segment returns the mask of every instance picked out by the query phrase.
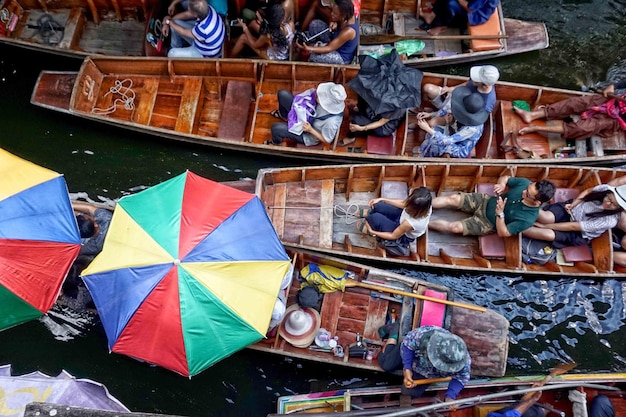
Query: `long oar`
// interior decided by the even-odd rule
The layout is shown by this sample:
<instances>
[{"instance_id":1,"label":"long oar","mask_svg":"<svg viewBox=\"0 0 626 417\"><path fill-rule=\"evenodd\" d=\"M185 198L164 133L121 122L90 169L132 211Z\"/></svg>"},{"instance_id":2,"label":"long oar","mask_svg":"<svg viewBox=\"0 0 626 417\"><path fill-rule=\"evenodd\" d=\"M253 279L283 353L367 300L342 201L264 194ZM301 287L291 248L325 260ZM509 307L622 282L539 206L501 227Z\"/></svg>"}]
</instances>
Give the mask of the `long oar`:
<instances>
[{"instance_id":1,"label":"long oar","mask_svg":"<svg viewBox=\"0 0 626 417\"><path fill-rule=\"evenodd\" d=\"M541 381L535 386L540 387L545 385L549 382L556 376L561 375L569 371L577 366L576 362L569 363L562 363L551 369L551 372ZM530 397L533 393L525 394L524 398Z\"/></svg>"},{"instance_id":2,"label":"long oar","mask_svg":"<svg viewBox=\"0 0 626 417\"><path fill-rule=\"evenodd\" d=\"M469 309L482 312L486 312L486 308L468 304L455 302L431 297L410 292L388 288L388 287L365 283L350 279L346 279L346 287L360 287L380 291L401 295L434 302Z\"/></svg>"},{"instance_id":3,"label":"long oar","mask_svg":"<svg viewBox=\"0 0 626 417\"><path fill-rule=\"evenodd\" d=\"M406 387L409 388L413 388L419 385L431 384L433 383L446 382L451 380L451 377L443 377L439 378L429 378L419 379L413 380L411 387Z\"/></svg>"}]
</instances>

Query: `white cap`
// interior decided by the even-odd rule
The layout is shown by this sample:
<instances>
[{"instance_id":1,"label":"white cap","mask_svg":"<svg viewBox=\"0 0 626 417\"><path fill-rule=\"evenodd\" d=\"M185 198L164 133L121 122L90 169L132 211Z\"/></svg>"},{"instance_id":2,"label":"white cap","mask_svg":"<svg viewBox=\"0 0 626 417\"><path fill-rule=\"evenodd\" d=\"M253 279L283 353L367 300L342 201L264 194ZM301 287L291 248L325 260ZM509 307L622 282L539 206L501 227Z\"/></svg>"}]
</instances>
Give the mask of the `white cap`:
<instances>
[{"instance_id":1,"label":"white cap","mask_svg":"<svg viewBox=\"0 0 626 417\"><path fill-rule=\"evenodd\" d=\"M495 84L499 79L500 74L498 69L492 65L485 65L483 66L475 66L470 69L470 77L473 82L478 83L482 83L490 86Z\"/></svg>"}]
</instances>

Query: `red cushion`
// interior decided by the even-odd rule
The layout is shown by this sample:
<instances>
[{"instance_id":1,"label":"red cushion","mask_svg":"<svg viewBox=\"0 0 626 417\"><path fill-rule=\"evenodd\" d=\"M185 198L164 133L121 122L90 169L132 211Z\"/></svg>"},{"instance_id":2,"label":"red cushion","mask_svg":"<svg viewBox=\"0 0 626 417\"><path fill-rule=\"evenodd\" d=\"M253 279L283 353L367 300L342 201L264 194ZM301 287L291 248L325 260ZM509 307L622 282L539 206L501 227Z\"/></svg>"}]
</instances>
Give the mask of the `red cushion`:
<instances>
[{"instance_id":1,"label":"red cushion","mask_svg":"<svg viewBox=\"0 0 626 417\"><path fill-rule=\"evenodd\" d=\"M393 136L380 137L369 135L367 138L367 153L376 154L383 154L390 155L394 153L393 144Z\"/></svg>"},{"instance_id":2,"label":"red cushion","mask_svg":"<svg viewBox=\"0 0 626 417\"><path fill-rule=\"evenodd\" d=\"M566 262L589 262L593 260L592 253L587 245L581 245L577 246L572 246L566 247L562 249L563 255Z\"/></svg>"},{"instance_id":3,"label":"red cushion","mask_svg":"<svg viewBox=\"0 0 626 417\"><path fill-rule=\"evenodd\" d=\"M422 306L422 312L419 326L434 326L443 327L445 319L445 304L439 303L432 301L424 300ZM444 300L448 298L446 292L441 292L429 289L424 292L424 295L430 297Z\"/></svg>"}]
</instances>

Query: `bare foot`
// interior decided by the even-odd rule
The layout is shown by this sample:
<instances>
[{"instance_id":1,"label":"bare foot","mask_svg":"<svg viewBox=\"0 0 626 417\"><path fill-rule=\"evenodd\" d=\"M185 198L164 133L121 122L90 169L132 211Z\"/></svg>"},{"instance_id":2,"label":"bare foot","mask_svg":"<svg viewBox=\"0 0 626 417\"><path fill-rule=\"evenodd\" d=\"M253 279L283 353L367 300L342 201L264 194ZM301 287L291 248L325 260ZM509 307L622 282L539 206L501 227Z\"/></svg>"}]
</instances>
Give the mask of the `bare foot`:
<instances>
[{"instance_id":1,"label":"bare foot","mask_svg":"<svg viewBox=\"0 0 626 417\"><path fill-rule=\"evenodd\" d=\"M428 34L432 36L436 36L439 35L444 32L448 29L446 26L437 26L439 27L435 27L427 31Z\"/></svg>"},{"instance_id":2,"label":"bare foot","mask_svg":"<svg viewBox=\"0 0 626 417\"><path fill-rule=\"evenodd\" d=\"M431 24L435 17L436 17L434 13L431 11L429 12L424 12L420 13L422 17L426 24Z\"/></svg>"},{"instance_id":3,"label":"bare foot","mask_svg":"<svg viewBox=\"0 0 626 417\"><path fill-rule=\"evenodd\" d=\"M532 133L537 131L536 126L530 125L529 126L521 128L518 133L519 135L523 135L528 133Z\"/></svg>"},{"instance_id":4,"label":"bare foot","mask_svg":"<svg viewBox=\"0 0 626 417\"><path fill-rule=\"evenodd\" d=\"M530 123L532 120L531 114L530 112L513 106L512 108L514 113L515 113L526 123Z\"/></svg>"}]
</instances>

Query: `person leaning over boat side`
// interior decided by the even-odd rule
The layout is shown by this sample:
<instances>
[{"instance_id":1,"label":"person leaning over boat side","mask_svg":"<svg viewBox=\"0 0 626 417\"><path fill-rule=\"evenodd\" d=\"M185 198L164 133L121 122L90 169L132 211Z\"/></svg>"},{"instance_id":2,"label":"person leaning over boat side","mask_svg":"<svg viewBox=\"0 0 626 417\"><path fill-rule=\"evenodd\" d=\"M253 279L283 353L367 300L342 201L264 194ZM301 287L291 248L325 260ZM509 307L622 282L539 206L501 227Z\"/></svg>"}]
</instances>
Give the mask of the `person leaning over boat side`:
<instances>
[{"instance_id":1,"label":"person leaning over boat side","mask_svg":"<svg viewBox=\"0 0 626 417\"><path fill-rule=\"evenodd\" d=\"M381 137L386 137L395 133L398 127L405 118L407 109L399 109L379 114L375 114L373 110L361 96L359 96L357 106L350 108L350 115L349 134L338 145L344 147L355 142L357 137L366 137L370 135Z\"/></svg>"},{"instance_id":2,"label":"person leaning over boat side","mask_svg":"<svg viewBox=\"0 0 626 417\"><path fill-rule=\"evenodd\" d=\"M422 86L422 94L426 96L439 111L428 113L418 113L423 119L429 119L429 125L432 127L445 124L445 117L450 111L451 94L456 88L465 86L473 93L479 93L482 97L484 101L484 109L489 113L493 112L496 102L496 96L495 85L499 79L500 74L498 68L492 65L485 65L471 67L469 80L456 86L439 86L431 83L427 83Z\"/></svg>"},{"instance_id":3,"label":"person leaning over boat side","mask_svg":"<svg viewBox=\"0 0 626 417\"><path fill-rule=\"evenodd\" d=\"M245 46L249 46L262 58L272 60L288 60L290 49L294 36L294 30L293 23L285 20L285 12L282 4L272 4L265 9L261 9L256 12L257 20L259 27L259 36L257 37L251 34L246 24L239 18L239 26L243 28L243 33L238 38L230 53L230 57L237 57L242 51Z\"/></svg>"},{"instance_id":4,"label":"person leaning over boat side","mask_svg":"<svg viewBox=\"0 0 626 417\"><path fill-rule=\"evenodd\" d=\"M493 187L497 197L482 193L457 193L433 198L433 209L448 208L453 208L472 215L471 217L458 221L451 221L440 219L431 220L428 228L442 232L461 234L465 236L478 236L496 233L502 237L514 236L533 226L537 219L541 205L553 198L556 187L553 183L547 180L532 182L528 179L505 176L501 176Z\"/></svg>"},{"instance_id":5,"label":"person leaning over boat side","mask_svg":"<svg viewBox=\"0 0 626 417\"><path fill-rule=\"evenodd\" d=\"M505 407L496 411L488 413L486 417L543 417L547 415L547 410L541 407L537 402L542 396L542 391L535 391L530 395L523 397L516 405ZM604 395L598 395L592 400L589 411L588 417L615 417L615 412L614 407L609 398ZM534 383L533 387L539 386Z\"/></svg>"},{"instance_id":6,"label":"person leaning over boat side","mask_svg":"<svg viewBox=\"0 0 626 417\"><path fill-rule=\"evenodd\" d=\"M353 61L358 45L358 36L359 26L354 15L354 6L351 0L336 0L332 7L331 16L331 22L328 24L320 20L316 19L312 21L308 31L309 38L316 35L321 34L317 39L314 45L297 43L297 46L310 53L309 62L332 64L349 64ZM321 33L330 28L330 32Z\"/></svg>"},{"instance_id":7,"label":"person leaning over boat side","mask_svg":"<svg viewBox=\"0 0 626 417\"><path fill-rule=\"evenodd\" d=\"M336 136L342 123L345 106L345 100L347 96L345 89L342 85L330 82L318 84L315 96L317 104L315 108L315 113L311 121L304 122L302 127L303 131L299 134L291 133L288 123L275 123L271 129L272 139L265 144L281 145L285 137L308 146L316 145L321 142L332 143ZM271 114L286 121L294 99L294 94L286 90L278 90L278 97L279 109Z\"/></svg>"},{"instance_id":8,"label":"person leaning over boat side","mask_svg":"<svg viewBox=\"0 0 626 417\"><path fill-rule=\"evenodd\" d=\"M420 16L425 22L420 28L426 30L431 35L438 35L444 32L449 27L457 27L463 30L467 28L468 23L471 25L478 25L486 22L494 12L499 4L500 0L439 0L433 2L432 10L424 12L420 9Z\"/></svg>"},{"instance_id":9,"label":"person leaning over boat side","mask_svg":"<svg viewBox=\"0 0 626 417\"><path fill-rule=\"evenodd\" d=\"M369 201L370 210L361 212L364 219L356 226L363 232L381 239L388 240L403 239L414 254L417 250L415 240L426 232L432 211L432 196L430 190L425 187L417 187L412 189L406 199L375 198Z\"/></svg>"},{"instance_id":10,"label":"person leaning over boat side","mask_svg":"<svg viewBox=\"0 0 626 417\"><path fill-rule=\"evenodd\" d=\"M208 5L205 0L189 0L189 10L179 13L172 17L166 16L163 20L163 35L167 37L171 34L170 48L167 57L193 58L217 58L221 57L226 34L224 22L213 7ZM182 46L187 42L190 46ZM190 22L193 17L197 20Z\"/></svg>"},{"instance_id":11,"label":"person leaning over boat side","mask_svg":"<svg viewBox=\"0 0 626 417\"><path fill-rule=\"evenodd\" d=\"M626 184L616 187L606 184L599 185L582 191L579 196L571 200L549 204L539 211L537 222L531 227L523 232L524 236L535 239L550 242L553 247L558 249L569 246L587 245L595 238L600 236L607 230L614 228L618 224L621 214L626 208Z\"/></svg>"},{"instance_id":12,"label":"person leaning over boat side","mask_svg":"<svg viewBox=\"0 0 626 417\"><path fill-rule=\"evenodd\" d=\"M612 84L606 87L601 94L595 94L572 97L529 111L513 107L513 111L521 118L523 122L529 124L519 130L519 135L536 132L547 134L552 133L559 134L562 138L573 139L581 139L596 135L607 138L620 130L626 130L626 102L619 100L626 98L626 94L616 98L609 98L614 92L616 88L626 88L626 79L616 84ZM540 119L555 120L569 117L573 114L580 114L580 120L566 122L562 120L558 124L535 125L530 122Z\"/></svg>"},{"instance_id":13,"label":"person leaning over boat side","mask_svg":"<svg viewBox=\"0 0 626 417\"><path fill-rule=\"evenodd\" d=\"M71 297L76 297L78 293L80 285L83 285L79 275L102 250L107 232L112 218L112 214L110 210L97 207L89 203L77 201L72 201L72 206L75 213L81 239L81 248L78 256L72 265L64 282L62 288L63 293Z\"/></svg>"},{"instance_id":14,"label":"person leaning over boat side","mask_svg":"<svg viewBox=\"0 0 626 417\"><path fill-rule=\"evenodd\" d=\"M451 377L444 399L445 402L454 401L470 379L471 359L464 340L445 329L435 326L423 326L412 330L404 336L400 349L400 353L403 371L403 382L402 393L407 394L414 398L422 396L429 384L420 384L419 380L424 379ZM457 407L451 407L452 411Z\"/></svg>"},{"instance_id":15,"label":"person leaning over boat side","mask_svg":"<svg viewBox=\"0 0 626 417\"><path fill-rule=\"evenodd\" d=\"M451 112L444 117L450 134L446 134L446 128L442 126L431 127L426 117L426 113L418 114L418 127L426 132L426 136L419 149L421 155L427 157L436 157L447 156L457 158L466 158L470 156L471 152L482 135L485 121L489 118L489 114L484 108L484 101L480 93L472 93L468 87L458 87L451 94Z\"/></svg>"}]
</instances>

